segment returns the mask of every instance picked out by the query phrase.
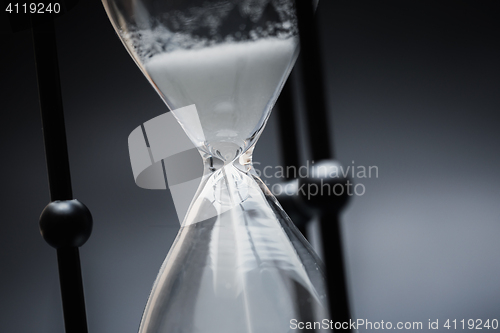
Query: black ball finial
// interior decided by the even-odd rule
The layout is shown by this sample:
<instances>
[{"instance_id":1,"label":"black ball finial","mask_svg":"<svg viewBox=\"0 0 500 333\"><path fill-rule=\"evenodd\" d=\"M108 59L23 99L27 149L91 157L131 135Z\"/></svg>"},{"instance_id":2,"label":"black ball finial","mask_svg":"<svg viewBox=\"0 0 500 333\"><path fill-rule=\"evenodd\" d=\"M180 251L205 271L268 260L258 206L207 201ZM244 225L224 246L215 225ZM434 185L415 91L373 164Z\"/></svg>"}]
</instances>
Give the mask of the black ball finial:
<instances>
[{"instance_id":1,"label":"black ball finial","mask_svg":"<svg viewBox=\"0 0 500 333\"><path fill-rule=\"evenodd\" d=\"M72 200L54 201L48 204L42 212L39 222L40 230L43 237L48 244L57 249L67 247L80 247L87 241L91 234L93 225L91 213L85 205L77 200Z\"/></svg>"},{"instance_id":2,"label":"black ball finial","mask_svg":"<svg viewBox=\"0 0 500 333\"><path fill-rule=\"evenodd\" d=\"M340 163L334 160L323 160L316 163L309 168L307 177L299 178L299 194L304 203L310 207L321 212L331 211L337 214L345 206L353 192L353 183L345 174Z\"/></svg>"}]
</instances>

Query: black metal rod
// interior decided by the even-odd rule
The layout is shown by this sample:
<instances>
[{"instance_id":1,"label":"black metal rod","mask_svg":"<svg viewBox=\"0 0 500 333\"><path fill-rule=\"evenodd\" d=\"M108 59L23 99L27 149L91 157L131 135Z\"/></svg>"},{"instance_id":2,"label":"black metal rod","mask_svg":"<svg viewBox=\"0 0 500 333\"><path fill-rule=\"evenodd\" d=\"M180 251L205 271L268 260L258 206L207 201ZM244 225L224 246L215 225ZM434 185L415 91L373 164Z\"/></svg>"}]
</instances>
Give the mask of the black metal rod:
<instances>
[{"instance_id":1,"label":"black metal rod","mask_svg":"<svg viewBox=\"0 0 500 333\"><path fill-rule=\"evenodd\" d=\"M68 333L88 333L83 285L79 253L78 247L69 247L67 248L61 248L57 249L57 253L59 273L63 307L65 330Z\"/></svg>"},{"instance_id":2,"label":"black metal rod","mask_svg":"<svg viewBox=\"0 0 500 333\"><path fill-rule=\"evenodd\" d=\"M46 158L51 201L72 200L72 192L69 162L60 83L55 31L53 20L37 14L31 16L32 29L42 122ZM88 333L80 261L78 247L70 246L57 249L58 263L65 327L66 333Z\"/></svg>"},{"instance_id":3,"label":"black metal rod","mask_svg":"<svg viewBox=\"0 0 500 333\"><path fill-rule=\"evenodd\" d=\"M314 18L314 5L312 0L295 0L296 7L300 40L301 54L299 59L302 70L304 99L307 111L306 116L306 120L309 137L309 143L313 160L317 161L334 157L332 146L330 143L329 130L329 124L327 114L326 99L324 89L324 80L322 68L322 61L317 24Z\"/></svg>"},{"instance_id":4,"label":"black metal rod","mask_svg":"<svg viewBox=\"0 0 500 333\"><path fill-rule=\"evenodd\" d=\"M323 245L323 255L325 263L328 282L328 293L331 319L335 322L349 322L351 317L348 297L346 277L342 239L340 225L340 221L337 214L324 213L320 217L321 236Z\"/></svg>"},{"instance_id":5,"label":"black metal rod","mask_svg":"<svg viewBox=\"0 0 500 333\"><path fill-rule=\"evenodd\" d=\"M40 104L46 159L50 191L51 201L60 200L68 200L72 199L72 192L69 162L61 92L55 32L53 20L43 18L43 15L32 14L32 23L33 38Z\"/></svg>"},{"instance_id":6,"label":"black metal rod","mask_svg":"<svg viewBox=\"0 0 500 333\"><path fill-rule=\"evenodd\" d=\"M322 61L319 37L319 30L314 15L315 9L313 0L295 0L301 48L300 64L302 68L302 74L304 98L306 109L306 122L308 131L309 145L312 159L316 161L334 158L333 147L329 133L329 124L327 114L327 106L324 88L324 80L322 68ZM320 219L323 252L327 275L327 285L330 309L330 319L336 322L349 322L351 317L349 307L342 239L340 231L339 211L333 211L329 205L324 205L319 215ZM341 200L332 196L332 200Z\"/></svg>"},{"instance_id":7,"label":"black metal rod","mask_svg":"<svg viewBox=\"0 0 500 333\"><path fill-rule=\"evenodd\" d=\"M285 170L286 182L298 178L299 163L300 164L298 136L296 119L298 111L294 99L293 84L294 76L291 74L284 86L277 102L277 114L278 126L282 165ZM308 220L303 220L297 216L293 220L295 224L304 237L308 240L307 224ZM281 198L286 200L291 198ZM293 210L293 207L288 208Z\"/></svg>"},{"instance_id":8,"label":"black metal rod","mask_svg":"<svg viewBox=\"0 0 500 333\"><path fill-rule=\"evenodd\" d=\"M282 154L282 163L284 168L291 167L296 171L299 167L299 150L296 121L297 109L293 97L293 75L290 75L282 90L279 98L277 102L277 111L278 129L280 140L280 146ZM296 178L296 175L285 172L286 180L290 180Z\"/></svg>"}]
</instances>

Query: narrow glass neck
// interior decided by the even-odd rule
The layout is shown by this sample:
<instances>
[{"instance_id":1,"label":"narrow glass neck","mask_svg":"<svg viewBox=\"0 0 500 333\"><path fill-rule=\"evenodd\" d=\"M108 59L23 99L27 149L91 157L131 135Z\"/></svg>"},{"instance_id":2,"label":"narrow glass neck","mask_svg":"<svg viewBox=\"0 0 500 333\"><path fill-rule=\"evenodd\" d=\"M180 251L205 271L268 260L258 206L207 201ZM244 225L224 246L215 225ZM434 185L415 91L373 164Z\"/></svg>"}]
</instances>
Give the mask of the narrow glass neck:
<instances>
[{"instance_id":1,"label":"narrow glass neck","mask_svg":"<svg viewBox=\"0 0 500 333\"><path fill-rule=\"evenodd\" d=\"M183 226L200 222L208 219L215 218L233 209L248 200L252 201L256 200L260 200L263 195L259 185L255 178L257 175L252 166L252 157L253 147L231 161L225 163L216 157L208 155L203 156L204 164L204 175L184 221ZM259 206L266 203L262 202L257 206ZM251 199L250 193L254 193Z\"/></svg>"},{"instance_id":2,"label":"narrow glass neck","mask_svg":"<svg viewBox=\"0 0 500 333\"><path fill-rule=\"evenodd\" d=\"M223 168L228 168L231 166L235 168L244 173L251 173L255 174L253 167L252 160L253 153L255 145L246 150L245 152L241 153L235 158L230 161L225 161L217 156L211 155L200 151L201 155L202 154L204 166L204 172L203 179L210 176Z\"/></svg>"}]
</instances>

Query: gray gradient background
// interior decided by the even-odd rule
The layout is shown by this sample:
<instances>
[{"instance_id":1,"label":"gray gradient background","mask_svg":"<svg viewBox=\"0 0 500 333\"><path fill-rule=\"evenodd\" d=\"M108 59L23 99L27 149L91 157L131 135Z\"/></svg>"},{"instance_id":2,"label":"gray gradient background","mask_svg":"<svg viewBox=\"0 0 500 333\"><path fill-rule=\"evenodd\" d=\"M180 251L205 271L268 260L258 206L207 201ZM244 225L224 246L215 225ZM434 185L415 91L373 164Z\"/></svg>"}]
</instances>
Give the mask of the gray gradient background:
<instances>
[{"instance_id":1,"label":"gray gradient background","mask_svg":"<svg viewBox=\"0 0 500 333\"><path fill-rule=\"evenodd\" d=\"M455 7L419 2L407 7L387 2L324 1L319 5L331 119L338 158L345 164L378 165L380 178L365 180L366 195L354 199L342 218L354 318L366 318L373 321L426 321L432 319L500 318L500 230L498 130L500 60L498 13L471 2L456 2ZM114 34L100 1L82 2L57 22L60 61L74 194L91 209L94 217L94 233L81 252L90 333L136 333L152 283L179 227L169 192L139 189L134 183L127 150L127 136L137 125L166 111L164 106ZM30 34L26 32L2 34L0 70L2 130L0 140L1 167L0 244L0 333L33 332L63 332L63 328L55 253L40 237L36 220L49 200ZM279 165L278 140L273 116L256 149L255 159L265 165Z\"/></svg>"}]
</instances>

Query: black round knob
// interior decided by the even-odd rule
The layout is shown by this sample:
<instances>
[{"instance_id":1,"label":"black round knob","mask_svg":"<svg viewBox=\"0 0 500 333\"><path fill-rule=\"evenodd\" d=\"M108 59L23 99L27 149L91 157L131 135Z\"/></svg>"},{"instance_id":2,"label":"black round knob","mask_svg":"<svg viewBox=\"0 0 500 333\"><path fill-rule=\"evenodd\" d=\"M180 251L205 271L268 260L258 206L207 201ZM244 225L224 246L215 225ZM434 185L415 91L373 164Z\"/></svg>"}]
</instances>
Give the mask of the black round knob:
<instances>
[{"instance_id":1,"label":"black round knob","mask_svg":"<svg viewBox=\"0 0 500 333\"><path fill-rule=\"evenodd\" d=\"M340 163L334 160L323 160L316 163L309 168L308 173L306 177L299 178L299 194L304 202L310 207L321 212L328 211L338 213L346 204L350 196L353 196L353 183L345 174Z\"/></svg>"},{"instance_id":2,"label":"black round knob","mask_svg":"<svg viewBox=\"0 0 500 333\"><path fill-rule=\"evenodd\" d=\"M91 213L85 205L78 200L74 199L75 200L54 201L48 204L42 212L39 222L40 230L43 237L48 244L55 248L72 247L80 247L87 241L91 234L93 225Z\"/></svg>"}]
</instances>

